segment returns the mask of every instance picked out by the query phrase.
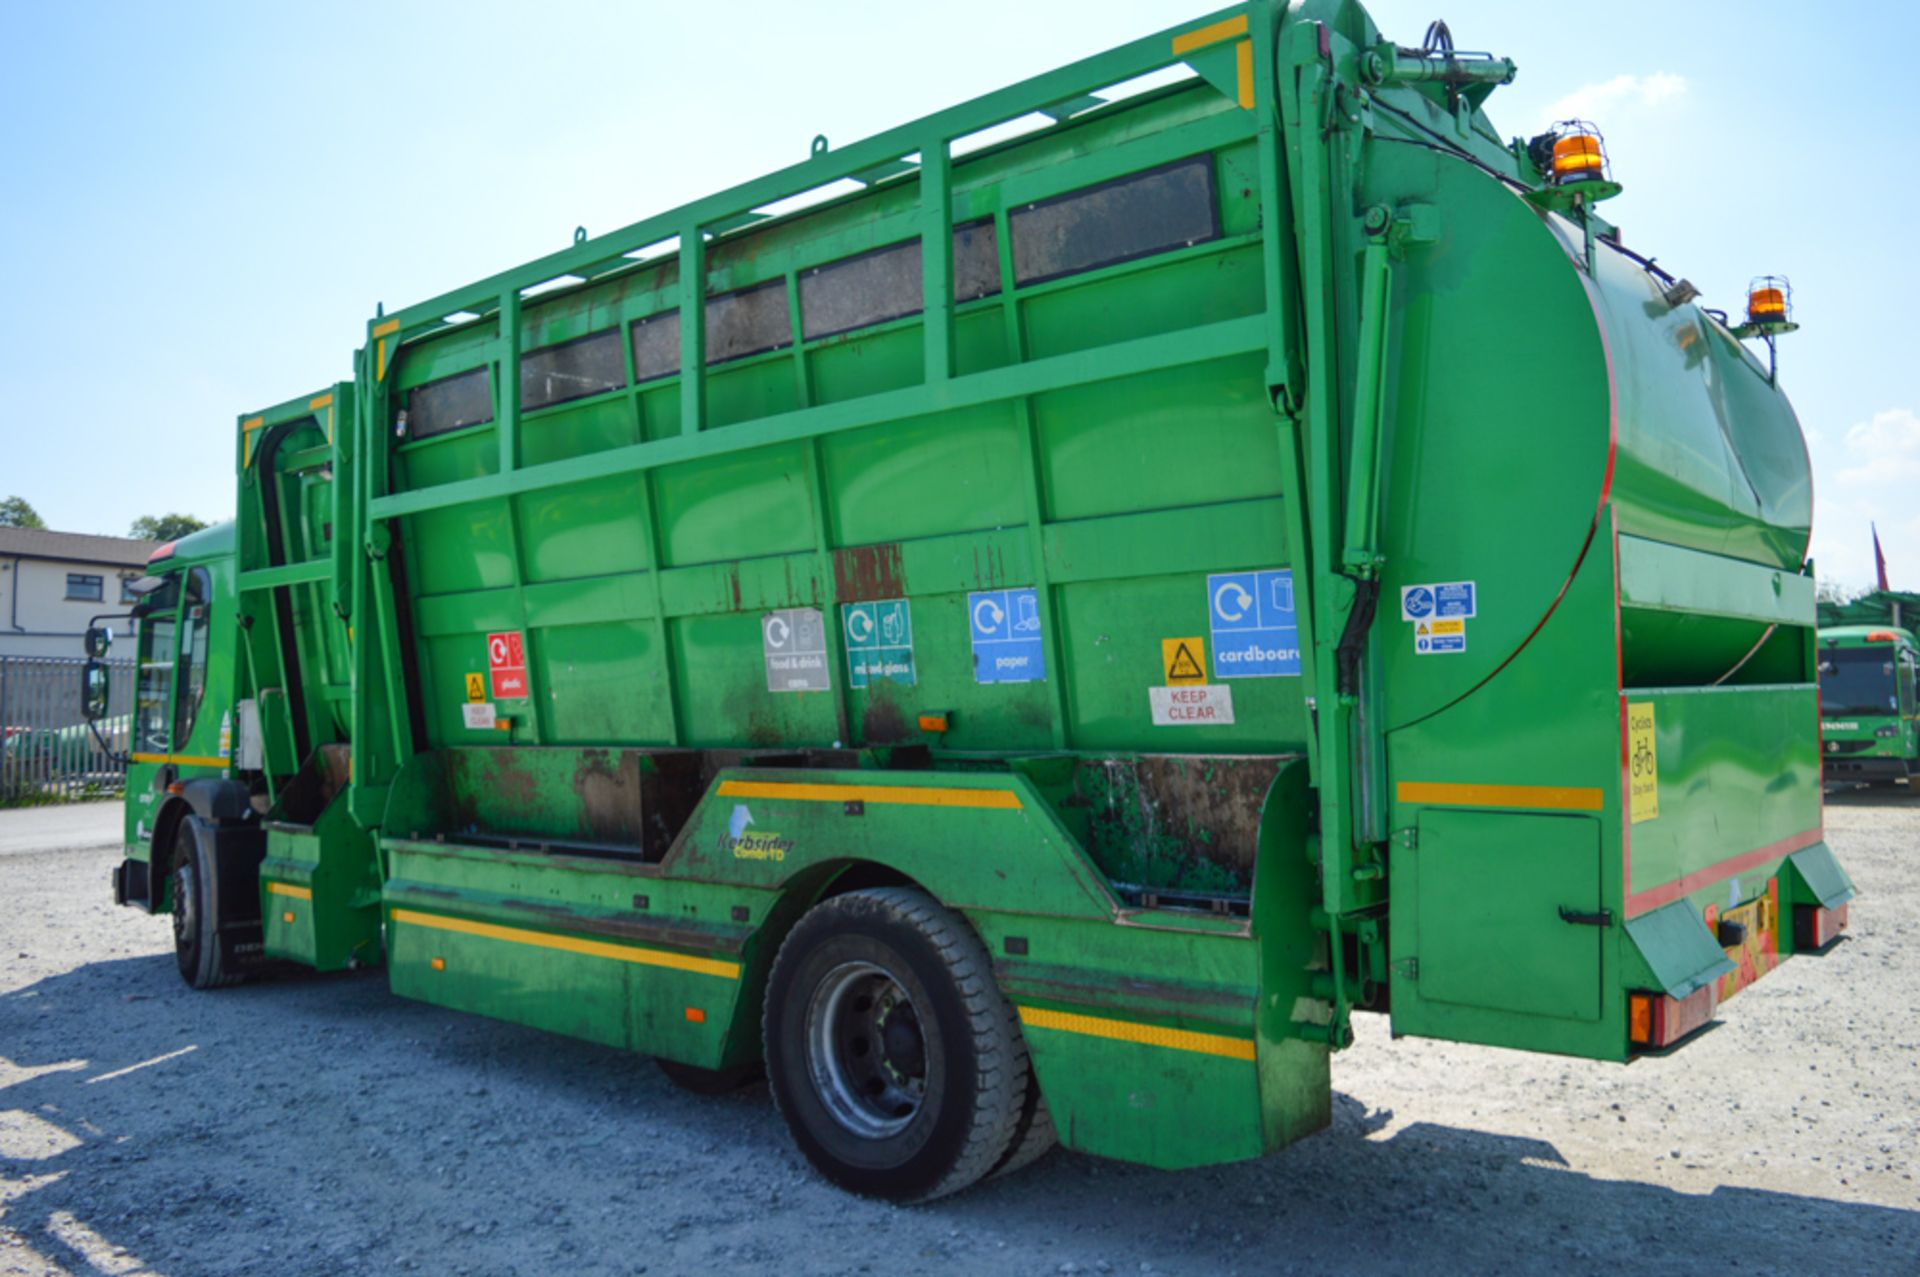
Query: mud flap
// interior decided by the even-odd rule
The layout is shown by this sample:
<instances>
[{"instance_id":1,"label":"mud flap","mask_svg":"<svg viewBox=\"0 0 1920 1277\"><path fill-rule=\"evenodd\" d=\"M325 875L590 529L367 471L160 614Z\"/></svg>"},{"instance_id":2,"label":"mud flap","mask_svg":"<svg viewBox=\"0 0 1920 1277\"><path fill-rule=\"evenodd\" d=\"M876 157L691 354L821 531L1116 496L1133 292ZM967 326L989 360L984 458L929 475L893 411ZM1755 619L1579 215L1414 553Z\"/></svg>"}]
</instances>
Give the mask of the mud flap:
<instances>
[{"instance_id":1,"label":"mud flap","mask_svg":"<svg viewBox=\"0 0 1920 1277\"><path fill-rule=\"evenodd\" d=\"M1680 1001L1737 969L1690 904L1682 899L1627 921L1625 925L1630 950L1623 973L1627 987L1659 992Z\"/></svg>"}]
</instances>

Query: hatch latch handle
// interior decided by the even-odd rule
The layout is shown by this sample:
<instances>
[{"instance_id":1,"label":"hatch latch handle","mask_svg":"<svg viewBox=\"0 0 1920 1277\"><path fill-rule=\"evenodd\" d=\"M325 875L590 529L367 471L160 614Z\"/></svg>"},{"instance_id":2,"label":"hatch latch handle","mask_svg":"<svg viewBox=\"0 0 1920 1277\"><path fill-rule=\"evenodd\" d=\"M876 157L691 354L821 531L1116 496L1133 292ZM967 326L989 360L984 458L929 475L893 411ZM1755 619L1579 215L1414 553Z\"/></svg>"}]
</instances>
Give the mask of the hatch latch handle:
<instances>
[{"instance_id":1,"label":"hatch latch handle","mask_svg":"<svg viewBox=\"0 0 1920 1277\"><path fill-rule=\"evenodd\" d=\"M1612 925L1613 917L1610 909L1603 908L1592 912L1576 910L1563 905L1558 908L1560 919L1571 924L1606 928Z\"/></svg>"}]
</instances>

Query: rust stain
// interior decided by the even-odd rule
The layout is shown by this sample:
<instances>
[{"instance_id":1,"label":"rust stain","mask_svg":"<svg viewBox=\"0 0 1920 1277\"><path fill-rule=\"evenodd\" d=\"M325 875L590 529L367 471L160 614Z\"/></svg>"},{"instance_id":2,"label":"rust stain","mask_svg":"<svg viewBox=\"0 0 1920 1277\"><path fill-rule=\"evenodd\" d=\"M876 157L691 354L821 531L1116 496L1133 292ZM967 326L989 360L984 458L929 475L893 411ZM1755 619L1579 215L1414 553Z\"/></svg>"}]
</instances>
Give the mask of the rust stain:
<instances>
[{"instance_id":1,"label":"rust stain","mask_svg":"<svg viewBox=\"0 0 1920 1277\"><path fill-rule=\"evenodd\" d=\"M918 727L910 727L906 716L897 702L888 697L877 694L864 712L862 722L862 741L867 744L889 744L910 741Z\"/></svg>"},{"instance_id":2,"label":"rust stain","mask_svg":"<svg viewBox=\"0 0 1920 1277\"><path fill-rule=\"evenodd\" d=\"M900 544L895 542L844 548L833 553L833 565L837 599L843 603L906 597Z\"/></svg>"}]
</instances>

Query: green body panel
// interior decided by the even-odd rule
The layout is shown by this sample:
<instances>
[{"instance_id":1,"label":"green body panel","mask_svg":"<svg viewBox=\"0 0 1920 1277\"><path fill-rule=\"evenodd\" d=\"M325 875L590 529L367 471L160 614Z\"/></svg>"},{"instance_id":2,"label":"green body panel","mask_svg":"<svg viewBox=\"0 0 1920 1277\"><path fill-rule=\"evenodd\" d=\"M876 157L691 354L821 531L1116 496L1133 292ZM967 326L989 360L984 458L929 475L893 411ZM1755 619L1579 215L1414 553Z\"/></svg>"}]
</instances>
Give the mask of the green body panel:
<instances>
[{"instance_id":1,"label":"green body panel","mask_svg":"<svg viewBox=\"0 0 1920 1277\"><path fill-rule=\"evenodd\" d=\"M766 973L789 927L827 893L907 881L964 915L988 947L1067 1145L1165 1167L1257 1156L1329 1121L1328 1061L1357 1009L1391 1009L1395 1031L1616 1060L1628 1054L1628 994L1743 981L1793 946L1772 912L1851 891L1821 840L1808 463L1795 418L1766 369L1566 188L1545 189L1526 143L1504 141L1479 109L1509 63L1417 57L1386 42L1354 3L1256 1L1148 37L370 321L350 382L242 420L232 689L260 714L269 952L328 968L384 958L400 994L712 1068L756 1058ZM1295 625L1237 638L1216 575L1288 571L1253 581ZM895 627L891 673L868 674L849 604ZM1108 104L1087 95L1184 61L1198 77ZM1410 600L1457 582L1474 602L1431 632ZM1711 932L1721 912L1766 923L1736 961ZM800 677L781 637L811 630L818 612L822 667ZM982 148L957 142L1039 110L1055 124ZM986 592L1022 655L975 642ZM858 188L776 217L763 209L849 178ZM1219 660L1264 646L1266 669Z\"/></svg>"}]
</instances>

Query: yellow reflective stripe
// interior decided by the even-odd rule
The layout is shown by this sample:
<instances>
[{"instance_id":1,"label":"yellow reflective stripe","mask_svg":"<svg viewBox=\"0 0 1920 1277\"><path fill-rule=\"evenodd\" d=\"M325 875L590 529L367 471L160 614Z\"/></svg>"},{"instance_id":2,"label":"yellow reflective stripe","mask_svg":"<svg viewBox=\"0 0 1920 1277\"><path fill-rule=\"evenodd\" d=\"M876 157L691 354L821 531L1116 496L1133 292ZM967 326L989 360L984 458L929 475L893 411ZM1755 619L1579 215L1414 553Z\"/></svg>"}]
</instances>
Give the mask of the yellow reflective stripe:
<instances>
[{"instance_id":1,"label":"yellow reflective stripe","mask_svg":"<svg viewBox=\"0 0 1920 1277\"><path fill-rule=\"evenodd\" d=\"M1023 806L1018 795L1011 790L749 781L730 780L722 782L718 790L719 796L821 802L863 801L868 803L940 807L1021 810Z\"/></svg>"},{"instance_id":2,"label":"yellow reflective stripe","mask_svg":"<svg viewBox=\"0 0 1920 1277\"><path fill-rule=\"evenodd\" d=\"M228 766L230 760L224 758L168 754L151 754L133 753L130 759L135 762L157 764L180 764L224 768Z\"/></svg>"},{"instance_id":3,"label":"yellow reflective stripe","mask_svg":"<svg viewBox=\"0 0 1920 1277\"><path fill-rule=\"evenodd\" d=\"M590 940L396 908L391 913L391 921L532 946L613 959L642 965L662 967L738 980L742 969L738 963L698 957L638 946Z\"/></svg>"},{"instance_id":4,"label":"yellow reflective stripe","mask_svg":"<svg viewBox=\"0 0 1920 1277\"><path fill-rule=\"evenodd\" d=\"M242 422L243 440L243 467L249 463L254 432L260 429L265 421L262 417L255 417Z\"/></svg>"},{"instance_id":5,"label":"yellow reflective stripe","mask_svg":"<svg viewBox=\"0 0 1920 1277\"><path fill-rule=\"evenodd\" d=\"M1022 1026L1054 1030L1247 1061L1255 1060L1255 1046L1252 1040L1053 1010L1021 1005L1016 1008Z\"/></svg>"},{"instance_id":6,"label":"yellow reflective stripe","mask_svg":"<svg viewBox=\"0 0 1920 1277\"><path fill-rule=\"evenodd\" d=\"M1598 787L1539 786L1417 782L1400 782L1396 788L1399 801L1409 803L1583 811L1600 811L1603 807L1603 791Z\"/></svg>"},{"instance_id":7,"label":"yellow reflective stripe","mask_svg":"<svg viewBox=\"0 0 1920 1277\"><path fill-rule=\"evenodd\" d=\"M333 395L329 393L313 398L309 404L310 410L317 411L333 404Z\"/></svg>"},{"instance_id":8,"label":"yellow reflective stripe","mask_svg":"<svg viewBox=\"0 0 1920 1277\"><path fill-rule=\"evenodd\" d=\"M395 318L384 321L372 328L372 334L376 337L383 337L398 332L400 325L399 319Z\"/></svg>"},{"instance_id":9,"label":"yellow reflective stripe","mask_svg":"<svg viewBox=\"0 0 1920 1277\"><path fill-rule=\"evenodd\" d=\"M1248 18L1245 14L1173 36L1171 50L1173 55L1178 56L1238 36L1246 35L1248 31Z\"/></svg>"},{"instance_id":10,"label":"yellow reflective stripe","mask_svg":"<svg viewBox=\"0 0 1920 1277\"><path fill-rule=\"evenodd\" d=\"M376 363L376 380L383 380L386 368L387 340L383 337L377 340Z\"/></svg>"},{"instance_id":11,"label":"yellow reflective stripe","mask_svg":"<svg viewBox=\"0 0 1920 1277\"><path fill-rule=\"evenodd\" d=\"M301 900L312 900L312 894L309 888L283 882L273 881L268 881L265 886L269 894L278 895Z\"/></svg>"},{"instance_id":12,"label":"yellow reflective stripe","mask_svg":"<svg viewBox=\"0 0 1920 1277\"><path fill-rule=\"evenodd\" d=\"M1236 48L1237 95L1239 107L1250 110L1254 108L1253 54L1251 40L1240 42Z\"/></svg>"}]
</instances>

